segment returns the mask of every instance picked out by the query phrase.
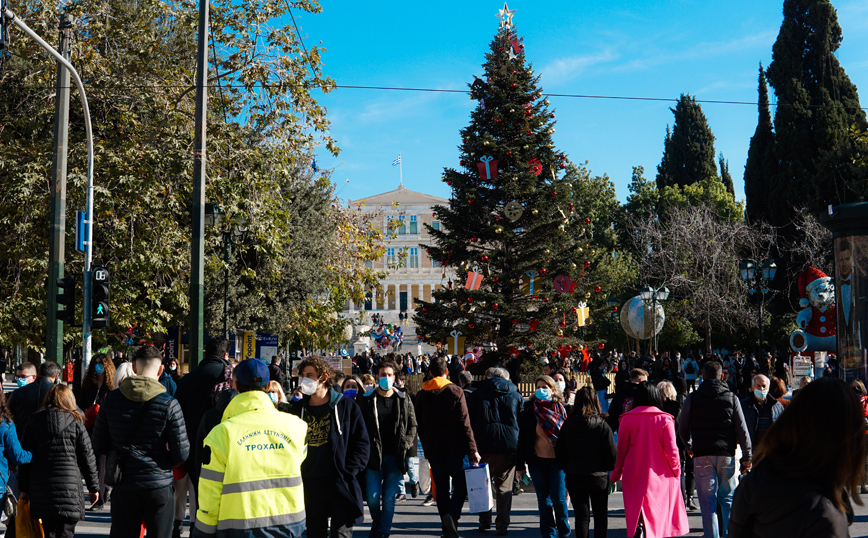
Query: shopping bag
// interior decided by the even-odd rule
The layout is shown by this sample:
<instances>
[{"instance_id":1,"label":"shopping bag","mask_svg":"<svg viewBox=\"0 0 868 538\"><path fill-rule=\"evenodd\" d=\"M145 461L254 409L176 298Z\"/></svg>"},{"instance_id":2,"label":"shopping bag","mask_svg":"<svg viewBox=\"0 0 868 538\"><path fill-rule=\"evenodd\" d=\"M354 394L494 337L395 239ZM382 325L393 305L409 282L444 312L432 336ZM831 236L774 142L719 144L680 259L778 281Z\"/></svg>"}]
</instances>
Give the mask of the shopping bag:
<instances>
[{"instance_id":1,"label":"shopping bag","mask_svg":"<svg viewBox=\"0 0 868 538\"><path fill-rule=\"evenodd\" d=\"M30 507L29 502L18 500L17 513L15 517L15 522L16 536L19 538L44 538L44 534L40 520L35 520L31 518Z\"/></svg>"},{"instance_id":2,"label":"shopping bag","mask_svg":"<svg viewBox=\"0 0 868 538\"><path fill-rule=\"evenodd\" d=\"M492 491L489 467L487 463L465 467L465 474L470 513L477 513L486 512L492 509L494 505L494 500Z\"/></svg>"}]
</instances>

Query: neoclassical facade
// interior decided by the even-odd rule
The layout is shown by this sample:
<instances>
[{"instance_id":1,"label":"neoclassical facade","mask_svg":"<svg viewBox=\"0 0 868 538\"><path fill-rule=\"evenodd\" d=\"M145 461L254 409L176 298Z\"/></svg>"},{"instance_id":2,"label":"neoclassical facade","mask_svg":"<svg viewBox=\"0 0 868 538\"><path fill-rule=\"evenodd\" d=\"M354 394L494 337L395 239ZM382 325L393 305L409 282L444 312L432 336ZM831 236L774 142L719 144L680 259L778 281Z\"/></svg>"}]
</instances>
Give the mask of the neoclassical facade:
<instances>
[{"instance_id":1,"label":"neoclassical facade","mask_svg":"<svg viewBox=\"0 0 868 538\"><path fill-rule=\"evenodd\" d=\"M371 314L378 313L388 322L397 322L399 313L404 312L412 318L414 311L414 299L431 300L433 291L446 285L450 279L455 280L454 271L445 268L431 258L420 245L430 243L431 239L424 224L430 225L436 229L441 224L434 216L434 205L447 205L449 200L407 189L401 184L397 189L358 200L350 200L348 206L377 214L383 230L390 229L390 222L397 223L391 227L392 233L387 235L385 257L373 264L374 268L387 270L387 276L383 282L383 293L371 292L368 301L362 304L350 303L345 314L354 317L362 310Z\"/></svg>"}]
</instances>

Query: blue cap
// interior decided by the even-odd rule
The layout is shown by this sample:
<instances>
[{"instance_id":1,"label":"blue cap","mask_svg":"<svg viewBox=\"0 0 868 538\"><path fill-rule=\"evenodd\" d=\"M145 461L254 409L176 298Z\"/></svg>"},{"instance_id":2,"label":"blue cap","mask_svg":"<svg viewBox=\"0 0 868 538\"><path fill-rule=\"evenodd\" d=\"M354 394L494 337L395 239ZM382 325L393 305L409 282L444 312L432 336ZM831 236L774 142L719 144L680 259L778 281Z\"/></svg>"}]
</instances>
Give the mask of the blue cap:
<instances>
[{"instance_id":1,"label":"blue cap","mask_svg":"<svg viewBox=\"0 0 868 538\"><path fill-rule=\"evenodd\" d=\"M240 362L236 367L234 372L237 382L249 386L258 387L268 385L270 378L268 367L264 362L258 359L252 358Z\"/></svg>"}]
</instances>

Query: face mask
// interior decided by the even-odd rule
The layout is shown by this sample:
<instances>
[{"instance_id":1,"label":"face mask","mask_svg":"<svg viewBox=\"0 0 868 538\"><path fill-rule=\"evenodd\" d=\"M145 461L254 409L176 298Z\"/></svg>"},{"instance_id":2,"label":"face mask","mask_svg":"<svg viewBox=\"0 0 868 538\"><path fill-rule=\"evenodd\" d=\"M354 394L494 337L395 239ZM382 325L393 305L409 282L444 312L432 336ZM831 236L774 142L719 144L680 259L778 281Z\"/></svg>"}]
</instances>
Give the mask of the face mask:
<instances>
[{"instance_id":1,"label":"face mask","mask_svg":"<svg viewBox=\"0 0 868 538\"><path fill-rule=\"evenodd\" d=\"M343 395L344 397L353 400L357 395L357 389L348 389L344 390Z\"/></svg>"},{"instance_id":2,"label":"face mask","mask_svg":"<svg viewBox=\"0 0 868 538\"><path fill-rule=\"evenodd\" d=\"M169 370L171 371L175 371L177 368L174 366L169 366Z\"/></svg>"},{"instance_id":3,"label":"face mask","mask_svg":"<svg viewBox=\"0 0 868 538\"><path fill-rule=\"evenodd\" d=\"M300 382L300 386L301 392L305 395L311 395L315 393L318 387L319 383L315 380L308 378L302 378Z\"/></svg>"},{"instance_id":4,"label":"face mask","mask_svg":"<svg viewBox=\"0 0 868 538\"><path fill-rule=\"evenodd\" d=\"M292 396L292 401L296 402L301 400L302 398L303 397L299 395L296 395Z\"/></svg>"},{"instance_id":5,"label":"face mask","mask_svg":"<svg viewBox=\"0 0 868 538\"><path fill-rule=\"evenodd\" d=\"M374 389L374 386L372 385L365 385L364 387L365 391L364 395L368 395L372 393Z\"/></svg>"},{"instance_id":6,"label":"face mask","mask_svg":"<svg viewBox=\"0 0 868 538\"><path fill-rule=\"evenodd\" d=\"M385 391L389 391L392 387L394 383L394 380L388 377L381 377L378 382L380 388Z\"/></svg>"},{"instance_id":7,"label":"face mask","mask_svg":"<svg viewBox=\"0 0 868 538\"><path fill-rule=\"evenodd\" d=\"M538 400L547 401L551 400L551 389L545 388L537 388L535 396Z\"/></svg>"},{"instance_id":8,"label":"face mask","mask_svg":"<svg viewBox=\"0 0 868 538\"><path fill-rule=\"evenodd\" d=\"M563 393L566 387L566 383L563 381L556 381L556 386L559 392Z\"/></svg>"},{"instance_id":9,"label":"face mask","mask_svg":"<svg viewBox=\"0 0 868 538\"><path fill-rule=\"evenodd\" d=\"M757 390L753 390L755 395L758 400L762 400L766 398L768 391Z\"/></svg>"},{"instance_id":10,"label":"face mask","mask_svg":"<svg viewBox=\"0 0 868 538\"><path fill-rule=\"evenodd\" d=\"M20 388L26 386L28 383L26 378L18 378L16 381L18 387Z\"/></svg>"},{"instance_id":11,"label":"face mask","mask_svg":"<svg viewBox=\"0 0 868 538\"><path fill-rule=\"evenodd\" d=\"M100 375L104 373L105 372L105 368L103 365L99 364L97 364L96 366L95 364L94 370L97 375Z\"/></svg>"},{"instance_id":12,"label":"face mask","mask_svg":"<svg viewBox=\"0 0 868 538\"><path fill-rule=\"evenodd\" d=\"M276 404L278 403L278 394L276 393L268 393L269 396L273 403Z\"/></svg>"}]
</instances>

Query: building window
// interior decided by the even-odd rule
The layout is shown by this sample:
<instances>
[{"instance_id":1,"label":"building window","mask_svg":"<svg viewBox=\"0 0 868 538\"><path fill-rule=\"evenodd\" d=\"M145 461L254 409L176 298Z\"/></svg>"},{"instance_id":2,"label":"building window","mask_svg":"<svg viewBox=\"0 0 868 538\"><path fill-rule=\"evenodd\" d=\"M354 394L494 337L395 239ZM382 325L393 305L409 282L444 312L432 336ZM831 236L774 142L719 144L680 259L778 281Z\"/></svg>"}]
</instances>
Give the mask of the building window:
<instances>
[{"instance_id":1,"label":"building window","mask_svg":"<svg viewBox=\"0 0 868 538\"><path fill-rule=\"evenodd\" d=\"M397 267L397 258L395 248L387 248L386 263L386 267L391 269Z\"/></svg>"},{"instance_id":2,"label":"building window","mask_svg":"<svg viewBox=\"0 0 868 538\"><path fill-rule=\"evenodd\" d=\"M364 310L368 311L372 310L373 305L372 302L372 293L373 292L370 291L366 292L364 306Z\"/></svg>"},{"instance_id":3,"label":"building window","mask_svg":"<svg viewBox=\"0 0 868 538\"><path fill-rule=\"evenodd\" d=\"M369 260L365 262L365 267L369 269L373 269L373 261Z\"/></svg>"},{"instance_id":4,"label":"building window","mask_svg":"<svg viewBox=\"0 0 868 538\"><path fill-rule=\"evenodd\" d=\"M405 217L403 216L399 216L398 218L399 222L398 231L397 230L398 235L404 235L407 233L406 228L405 221Z\"/></svg>"},{"instance_id":5,"label":"building window","mask_svg":"<svg viewBox=\"0 0 868 538\"><path fill-rule=\"evenodd\" d=\"M432 267L437 268L444 266L442 265L444 264L440 262L435 259L431 258L432 263Z\"/></svg>"},{"instance_id":6,"label":"building window","mask_svg":"<svg viewBox=\"0 0 868 538\"><path fill-rule=\"evenodd\" d=\"M419 248L409 248L409 255L408 266L411 268L419 268Z\"/></svg>"},{"instance_id":7,"label":"building window","mask_svg":"<svg viewBox=\"0 0 868 538\"><path fill-rule=\"evenodd\" d=\"M418 234L417 216L415 215L411 215L410 218L409 230L409 234Z\"/></svg>"},{"instance_id":8,"label":"building window","mask_svg":"<svg viewBox=\"0 0 868 538\"><path fill-rule=\"evenodd\" d=\"M432 220L431 227L434 230L440 230L440 225L439 221L435 221L437 220L433 221Z\"/></svg>"}]
</instances>

